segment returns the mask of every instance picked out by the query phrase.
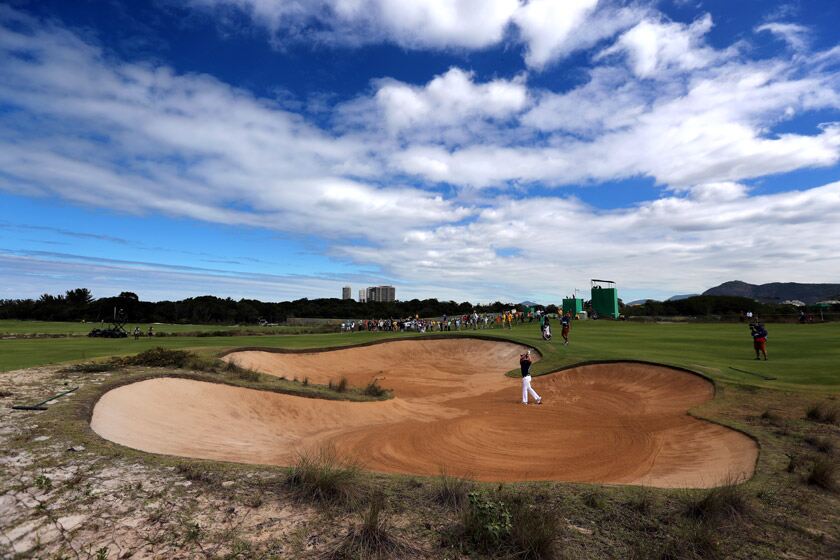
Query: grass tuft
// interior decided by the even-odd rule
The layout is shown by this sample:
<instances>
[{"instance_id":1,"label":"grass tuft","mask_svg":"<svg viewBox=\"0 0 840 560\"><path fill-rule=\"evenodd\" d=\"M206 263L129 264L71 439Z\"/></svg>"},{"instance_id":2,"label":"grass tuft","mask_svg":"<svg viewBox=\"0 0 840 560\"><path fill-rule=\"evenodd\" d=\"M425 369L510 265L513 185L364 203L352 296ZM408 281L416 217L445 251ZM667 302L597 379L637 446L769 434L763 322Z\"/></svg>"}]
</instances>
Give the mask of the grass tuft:
<instances>
[{"instance_id":1,"label":"grass tuft","mask_svg":"<svg viewBox=\"0 0 840 560\"><path fill-rule=\"evenodd\" d=\"M832 492L836 492L840 491L840 480L838 480L840 474L837 462L827 457L818 457L813 464L810 472L807 477L808 484L816 486Z\"/></svg>"},{"instance_id":2,"label":"grass tuft","mask_svg":"<svg viewBox=\"0 0 840 560\"><path fill-rule=\"evenodd\" d=\"M651 515L656 508L657 502L656 495L649 488L639 487L631 492L630 497L627 503L628 507L638 513L644 515Z\"/></svg>"},{"instance_id":3,"label":"grass tuft","mask_svg":"<svg viewBox=\"0 0 840 560\"><path fill-rule=\"evenodd\" d=\"M386 504L384 496L381 492L376 492L370 500L367 510L362 514L360 523L351 527L335 548L324 556L331 559L384 558L402 558L410 555L416 549L395 535L391 526L383 514Z\"/></svg>"},{"instance_id":4,"label":"grass tuft","mask_svg":"<svg viewBox=\"0 0 840 560\"><path fill-rule=\"evenodd\" d=\"M323 502L348 503L360 494L362 487L359 466L352 462L339 458L334 447L327 446L322 448L315 452L301 453L286 479L287 485L296 490L301 496Z\"/></svg>"},{"instance_id":5,"label":"grass tuft","mask_svg":"<svg viewBox=\"0 0 840 560\"><path fill-rule=\"evenodd\" d=\"M433 487L433 497L436 502L450 508L461 508L466 504L469 493L473 486L473 483L469 479L448 475L446 471L442 470Z\"/></svg>"},{"instance_id":6,"label":"grass tuft","mask_svg":"<svg viewBox=\"0 0 840 560\"><path fill-rule=\"evenodd\" d=\"M695 520L690 520L670 527L662 539L640 538L635 542L630 556L631 560L718 560L724 557L721 552L717 530L702 522Z\"/></svg>"},{"instance_id":7,"label":"grass tuft","mask_svg":"<svg viewBox=\"0 0 840 560\"><path fill-rule=\"evenodd\" d=\"M832 440L826 437L818 436L807 436L803 440L821 453L832 454L836 450L836 446Z\"/></svg>"},{"instance_id":8,"label":"grass tuft","mask_svg":"<svg viewBox=\"0 0 840 560\"><path fill-rule=\"evenodd\" d=\"M686 504L686 513L690 516L706 522L715 522L725 520L735 520L745 518L750 515L752 508L746 493L734 478L727 481L721 486L699 493L694 492L690 494Z\"/></svg>"},{"instance_id":9,"label":"grass tuft","mask_svg":"<svg viewBox=\"0 0 840 560\"><path fill-rule=\"evenodd\" d=\"M212 483L214 479L212 475L205 469L199 465L186 462L176 464L176 471L188 480L193 482Z\"/></svg>"},{"instance_id":10,"label":"grass tuft","mask_svg":"<svg viewBox=\"0 0 840 560\"><path fill-rule=\"evenodd\" d=\"M840 406L836 404L825 402L821 402L817 403L814 403L807 408L806 413L806 418L813 421L831 424L838 424L840 421Z\"/></svg>"}]
</instances>

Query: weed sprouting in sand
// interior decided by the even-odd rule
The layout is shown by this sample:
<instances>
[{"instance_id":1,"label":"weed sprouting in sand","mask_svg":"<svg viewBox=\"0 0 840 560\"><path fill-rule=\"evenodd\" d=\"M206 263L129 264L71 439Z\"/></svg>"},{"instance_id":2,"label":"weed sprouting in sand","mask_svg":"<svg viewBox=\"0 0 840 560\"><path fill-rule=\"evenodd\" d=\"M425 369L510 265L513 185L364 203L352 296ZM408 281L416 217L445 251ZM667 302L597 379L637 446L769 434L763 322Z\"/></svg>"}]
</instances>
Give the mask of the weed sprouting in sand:
<instances>
[{"instance_id":1,"label":"weed sprouting in sand","mask_svg":"<svg viewBox=\"0 0 840 560\"><path fill-rule=\"evenodd\" d=\"M323 502L330 502L347 503L358 496L361 490L360 469L358 465L350 461L338 457L335 448L331 446L325 446L313 452L304 452L299 454L296 462L286 479L287 485L296 490L300 496Z\"/></svg>"}]
</instances>

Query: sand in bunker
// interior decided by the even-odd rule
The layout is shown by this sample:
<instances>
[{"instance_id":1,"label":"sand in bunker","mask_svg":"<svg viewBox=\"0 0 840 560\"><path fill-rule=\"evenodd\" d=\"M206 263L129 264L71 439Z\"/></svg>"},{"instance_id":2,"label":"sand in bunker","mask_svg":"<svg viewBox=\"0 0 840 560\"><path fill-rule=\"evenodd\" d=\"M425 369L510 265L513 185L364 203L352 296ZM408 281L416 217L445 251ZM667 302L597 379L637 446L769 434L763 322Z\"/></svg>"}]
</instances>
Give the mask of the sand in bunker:
<instances>
[{"instance_id":1,"label":"sand in bunker","mask_svg":"<svg viewBox=\"0 0 840 560\"><path fill-rule=\"evenodd\" d=\"M402 341L329 352L294 354L249 351L232 354L226 358L266 373L325 383L347 377L351 385L365 385L375 376L384 387L394 390L393 400L358 403L312 399L180 379L153 379L117 388L105 394L93 410L92 427L102 437L133 448L156 453L249 463L291 465L299 454L329 445L373 471L436 476L441 470L483 481L551 480L638 484L662 487L709 487L752 475L758 450L753 440L738 432L688 416L686 410L713 398L713 385L698 376L664 367L628 363L592 365L534 378L534 386L544 399L544 405L519 405L521 380L505 377L504 372L517 367L521 346L509 343L461 339Z\"/></svg>"}]
</instances>

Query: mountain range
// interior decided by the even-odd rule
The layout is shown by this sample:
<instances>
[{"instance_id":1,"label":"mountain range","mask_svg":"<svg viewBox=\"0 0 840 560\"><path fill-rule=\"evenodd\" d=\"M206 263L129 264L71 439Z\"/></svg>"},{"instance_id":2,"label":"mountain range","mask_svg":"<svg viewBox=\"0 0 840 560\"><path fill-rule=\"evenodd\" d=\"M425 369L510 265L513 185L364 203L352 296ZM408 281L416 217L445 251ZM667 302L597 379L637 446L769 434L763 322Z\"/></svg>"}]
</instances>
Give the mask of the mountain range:
<instances>
[{"instance_id":1,"label":"mountain range","mask_svg":"<svg viewBox=\"0 0 840 560\"><path fill-rule=\"evenodd\" d=\"M799 300L807 304L812 304L825 300L840 299L840 284L828 284L784 283L771 283L759 285L755 285L740 281L729 281L705 291L702 295L715 296L737 296L750 298L765 303L779 303L790 300Z\"/></svg>"}]
</instances>

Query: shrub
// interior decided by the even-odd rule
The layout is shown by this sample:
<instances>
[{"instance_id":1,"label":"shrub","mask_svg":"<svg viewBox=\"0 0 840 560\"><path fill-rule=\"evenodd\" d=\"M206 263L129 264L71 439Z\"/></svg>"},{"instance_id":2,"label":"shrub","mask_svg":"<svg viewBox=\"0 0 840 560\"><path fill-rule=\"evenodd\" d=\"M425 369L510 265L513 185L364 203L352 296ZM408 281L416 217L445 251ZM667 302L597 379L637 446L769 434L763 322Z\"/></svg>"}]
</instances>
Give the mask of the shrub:
<instances>
[{"instance_id":1,"label":"shrub","mask_svg":"<svg viewBox=\"0 0 840 560\"><path fill-rule=\"evenodd\" d=\"M445 506L453 508L459 508L464 506L467 500L468 494L472 487L472 482L464 478L448 475L444 469L437 480L433 490L433 498L439 503Z\"/></svg>"},{"instance_id":2,"label":"shrub","mask_svg":"<svg viewBox=\"0 0 840 560\"><path fill-rule=\"evenodd\" d=\"M360 471L357 464L338 458L335 449L331 447L324 447L315 452L301 453L286 479L287 484L298 491L301 496L324 502L337 502L346 503L357 496L360 490Z\"/></svg>"},{"instance_id":3,"label":"shrub","mask_svg":"<svg viewBox=\"0 0 840 560\"><path fill-rule=\"evenodd\" d=\"M785 423L783 419L779 414L768 409L761 414L760 418L774 426L781 426Z\"/></svg>"},{"instance_id":4,"label":"shrub","mask_svg":"<svg viewBox=\"0 0 840 560\"><path fill-rule=\"evenodd\" d=\"M827 457L820 457L815 460L809 473L807 479L808 484L817 486L826 490L833 492L840 491L840 481L838 481L838 467L837 462Z\"/></svg>"},{"instance_id":5,"label":"shrub","mask_svg":"<svg viewBox=\"0 0 840 560\"><path fill-rule=\"evenodd\" d=\"M462 513L462 519L465 535L479 550L488 551L501 548L502 543L509 539L512 528L512 516L508 505L503 501L480 491L468 492L468 502Z\"/></svg>"},{"instance_id":6,"label":"shrub","mask_svg":"<svg viewBox=\"0 0 840 560\"><path fill-rule=\"evenodd\" d=\"M52 481L47 475L40 474L34 479L34 483L37 488L45 491L49 491L52 487Z\"/></svg>"},{"instance_id":7,"label":"shrub","mask_svg":"<svg viewBox=\"0 0 840 560\"><path fill-rule=\"evenodd\" d=\"M118 364L113 361L108 361L104 362L87 362L79 364L74 364L66 367L59 370L60 373L100 373L113 370L117 368Z\"/></svg>"},{"instance_id":8,"label":"shrub","mask_svg":"<svg viewBox=\"0 0 840 560\"><path fill-rule=\"evenodd\" d=\"M387 390L383 389L378 383L377 379L373 379L372 381L368 383L363 392L366 395L374 397L381 397L387 395Z\"/></svg>"},{"instance_id":9,"label":"shrub","mask_svg":"<svg viewBox=\"0 0 840 560\"><path fill-rule=\"evenodd\" d=\"M505 498L498 493L492 495L479 491L468 492L468 499L462 513L462 520L465 537L480 551L486 553L504 552L508 557L530 559L545 559L554 558L556 551L556 541L560 526L559 518L554 511L547 507L540 507L521 497Z\"/></svg>"}]
</instances>

